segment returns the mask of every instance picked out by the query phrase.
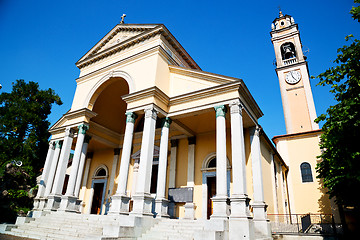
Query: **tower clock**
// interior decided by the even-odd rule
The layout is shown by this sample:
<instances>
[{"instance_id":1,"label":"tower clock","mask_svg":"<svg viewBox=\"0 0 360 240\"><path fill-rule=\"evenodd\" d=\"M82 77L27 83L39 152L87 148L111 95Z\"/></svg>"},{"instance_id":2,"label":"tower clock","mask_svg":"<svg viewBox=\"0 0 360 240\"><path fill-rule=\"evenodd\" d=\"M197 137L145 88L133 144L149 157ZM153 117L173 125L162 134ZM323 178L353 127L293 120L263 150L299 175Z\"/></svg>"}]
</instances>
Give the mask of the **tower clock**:
<instances>
[{"instance_id":1,"label":"tower clock","mask_svg":"<svg viewBox=\"0 0 360 240\"><path fill-rule=\"evenodd\" d=\"M308 68L306 58L303 54L298 26L294 21L293 17L288 15L284 15L280 12L279 17L274 20L272 24L271 39L274 46L276 61L276 72L278 76L281 92L287 134L304 132L318 129L318 126L314 121L316 117L316 112L311 89L309 78Z\"/></svg>"}]
</instances>

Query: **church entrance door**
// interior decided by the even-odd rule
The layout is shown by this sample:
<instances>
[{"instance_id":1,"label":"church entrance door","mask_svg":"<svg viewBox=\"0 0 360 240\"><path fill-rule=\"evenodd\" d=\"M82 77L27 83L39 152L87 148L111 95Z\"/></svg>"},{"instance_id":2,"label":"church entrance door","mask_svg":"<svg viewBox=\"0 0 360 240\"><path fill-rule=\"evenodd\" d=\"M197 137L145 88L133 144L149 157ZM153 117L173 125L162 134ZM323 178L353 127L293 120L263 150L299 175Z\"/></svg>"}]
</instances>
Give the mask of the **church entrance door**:
<instances>
[{"instance_id":1,"label":"church entrance door","mask_svg":"<svg viewBox=\"0 0 360 240\"><path fill-rule=\"evenodd\" d=\"M101 209L103 204L103 197L104 187L104 183L94 183L93 186L94 192L91 209L91 214L99 214L101 213Z\"/></svg>"},{"instance_id":2,"label":"church entrance door","mask_svg":"<svg viewBox=\"0 0 360 240\"><path fill-rule=\"evenodd\" d=\"M208 192L207 197L208 195L207 204L207 219L210 219L210 217L213 213L213 203L211 199L213 197L216 195L216 176L212 176L214 177L207 177L207 186Z\"/></svg>"}]
</instances>

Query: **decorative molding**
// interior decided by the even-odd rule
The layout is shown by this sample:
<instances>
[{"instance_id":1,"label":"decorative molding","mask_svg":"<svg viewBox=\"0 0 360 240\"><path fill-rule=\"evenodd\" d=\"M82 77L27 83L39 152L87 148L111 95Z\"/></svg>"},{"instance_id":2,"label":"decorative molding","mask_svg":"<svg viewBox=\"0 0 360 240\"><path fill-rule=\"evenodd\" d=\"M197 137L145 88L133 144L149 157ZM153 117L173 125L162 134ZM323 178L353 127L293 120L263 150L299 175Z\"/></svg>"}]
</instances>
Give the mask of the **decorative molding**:
<instances>
[{"instance_id":1,"label":"decorative molding","mask_svg":"<svg viewBox=\"0 0 360 240\"><path fill-rule=\"evenodd\" d=\"M114 148L114 155L120 155L120 152L121 148Z\"/></svg>"},{"instance_id":2,"label":"decorative molding","mask_svg":"<svg viewBox=\"0 0 360 240\"><path fill-rule=\"evenodd\" d=\"M90 127L86 124L82 124L78 126L79 131L77 132L80 134L86 134L86 132L89 128Z\"/></svg>"},{"instance_id":3,"label":"decorative molding","mask_svg":"<svg viewBox=\"0 0 360 240\"><path fill-rule=\"evenodd\" d=\"M175 66L171 66L170 64L169 69L171 73L174 73L179 74L185 76L187 76L203 80L219 84L224 84L236 81L239 81L240 79L235 78L217 74L207 72L195 69L190 69L185 67Z\"/></svg>"},{"instance_id":4,"label":"decorative molding","mask_svg":"<svg viewBox=\"0 0 360 240\"><path fill-rule=\"evenodd\" d=\"M135 113L131 112L127 112L125 113L126 117L126 123L135 123L135 121L137 118L138 117Z\"/></svg>"},{"instance_id":5,"label":"decorative molding","mask_svg":"<svg viewBox=\"0 0 360 240\"><path fill-rule=\"evenodd\" d=\"M123 135L124 134L120 134L103 126L99 124L94 122L90 122L90 126L91 130L100 132L105 134L110 137L118 140L122 139ZM94 135L93 132L92 135Z\"/></svg>"},{"instance_id":6,"label":"decorative molding","mask_svg":"<svg viewBox=\"0 0 360 240\"><path fill-rule=\"evenodd\" d=\"M195 100L202 99L221 94L229 92L238 90L242 82L243 81L239 80L238 81L220 85L211 87L196 91L191 92L173 97L170 98L170 103L169 105L171 106L183 103L190 102Z\"/></svg>"},{"instance_id":7,"label":"decorative molding","mask_svg":"<svg viewBox=\"0 0 360 240\"><path fill-rule=\"evenodd\" d=\"M230 114L240 114L242 117L242 111L244 108L243 104L240 104L242 103L238 100L236 100L232 102L229 105L230 110Z\"/></svg>"},{"instance_id":8,"label":"decorative molding","mask_svg":"<svg viewBox=\"0 0 360 240\"><path fill-rule=\"evenodd\" d=\"M161 90L157 87L155 86L149 88L132 93L122 96L122 99L128 104L145 98L152 97L156 98L161 101L161 102L167 106L169 105L169 97Z\"/></svg>"},{"instance_id":9,"label":"decorative molding","mask_svg":"<svg viewBox=\"0 0 360 240\"><path fill-rule=\"evenodd\" d=\"M161 120L161 127L164 128L162 127L170 128L170 123L171 125L172 121L170 118L166 117L162 119Z\"/></svg>"},{"instance_id":10,"label":"decorative molding","mask_svg":"<svg viewBox=\"0 0 360 240\"><path fill-rule=\"evenodd\" d=\"M216 118L222 116L220 117L225 117L227 110L226 106L225 105L221 105L219 106L215 106L214 108L216 112Z\"/></svg>"},{"instance_id":11,"label":"decorative molding","mask_svg":"<svg viewBox=\"0 0 360 240\"><path fill-rule=\"evenodd\" d=\"M75 64L80 69L102 59L103 59L120 51L140 43L157 35L162 35L166 40L178 53L187 63L190 67L196 69L201 69L175 38L164 25L160 24L152 25L119 24L115 27L102 39L89 51ZM99 50L109 42L118 32L123 31L129 31L127 30L138 31L144 31L144 32L129 38L128 39L117 44L104 50L99 52Z\"/></svg>"}]
</instances>

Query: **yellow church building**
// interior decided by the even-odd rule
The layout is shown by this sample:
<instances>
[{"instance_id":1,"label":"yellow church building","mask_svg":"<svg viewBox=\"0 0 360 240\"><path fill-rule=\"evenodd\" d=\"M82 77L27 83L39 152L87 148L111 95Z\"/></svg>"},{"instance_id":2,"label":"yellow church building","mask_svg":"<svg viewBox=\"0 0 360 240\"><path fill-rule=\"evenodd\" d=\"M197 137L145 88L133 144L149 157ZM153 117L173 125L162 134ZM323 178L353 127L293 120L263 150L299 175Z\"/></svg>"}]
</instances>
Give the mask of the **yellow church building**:
<instances>
[{"instance_id":1,"label":"yellow church building","mask_svg":"<svg viewBox=\"0 0 360 240\"><path fill-rule=\"evenodd\" d=\"M124 237L136 239L271 239L271 223L281 218L284 223L292 223L291 214L332 214L330 202L321 187L321 181L316 178L315 167L320 150L318 146L320 131L314 120L316 115L310 84L307 63L302 51L298 27L291 16L281 14L273 22L271 36L274 47L286 125L287 134L274 137L272 142L258 123L263 113L247 88L244 80L203 71L163 24L125 24L123 20L117 25L80 59L75 65L81 70L71 108L49 129L52 136L32 215L35 221L21 225L13 233L18 235L37 236L42 239L59 236L62 228L69 224L75 227L82 222L93 223L93 228L85 232L66 230L78 234L68 238L73 239L100 239ZM35 227L42 228L41 221L63 224L53 235L45 231L30 234L25 225L38 223Z\"/></svg>"}]
</instances>

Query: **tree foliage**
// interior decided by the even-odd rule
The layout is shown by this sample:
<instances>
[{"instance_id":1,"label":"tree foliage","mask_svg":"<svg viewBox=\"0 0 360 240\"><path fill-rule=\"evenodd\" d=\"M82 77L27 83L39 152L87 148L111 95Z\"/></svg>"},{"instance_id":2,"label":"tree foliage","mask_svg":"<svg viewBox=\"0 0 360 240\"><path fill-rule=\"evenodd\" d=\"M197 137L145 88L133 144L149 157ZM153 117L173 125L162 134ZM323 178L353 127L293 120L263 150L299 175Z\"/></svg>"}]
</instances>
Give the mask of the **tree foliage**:
<instances>
[{"instance_id":1,"label":"tree foliage","mask_svg":"<svg viewBox=\"0 0 360 240\"><path fill-rule=\"evenodd\" d=\"M336 66L332 67L319 75L319 81L318 85L324 86L329 85L337 103L327 109L326 113L319 116L316 120L318 122L325 121L323 126L320 146L323 153L319 156L322 160L317 166L318 177L324 179L324 185L328 190L331 197L335 196L338 204L345 206L350 206L360 210L360 203L354 195L354 191L360 187L360 146L359 142L360 130L360 41L350 35L345 38L350 45L339 48L337 57L335 61ZM353 7L351 13L354 19L360 21L360 7ZM359 3L359 0L355 0L355 3Z\"/></svg>"},{"instance_id":2,"label":"tree foliage","mask_svg":"<svg viewBox=\"0 0 360 240\"><path fill-rule=\"evenodd\" d=\"M0 191L0 204L2 207L7 206L11 210L18 211L22 206L29 205L24 198L27 192L36 185L35 178L44 164L48 148L48 139L50 136L48 130L50 123L47 118L51 111L52 104L62 105L60 98L52 89L44 90L40 90L38 84L34 82L27 83L23 80L18 80L13 84L12 93L0 93ZM16 163L22 162L22 166L16 166Z\"/></svg>"}]
</instances>

